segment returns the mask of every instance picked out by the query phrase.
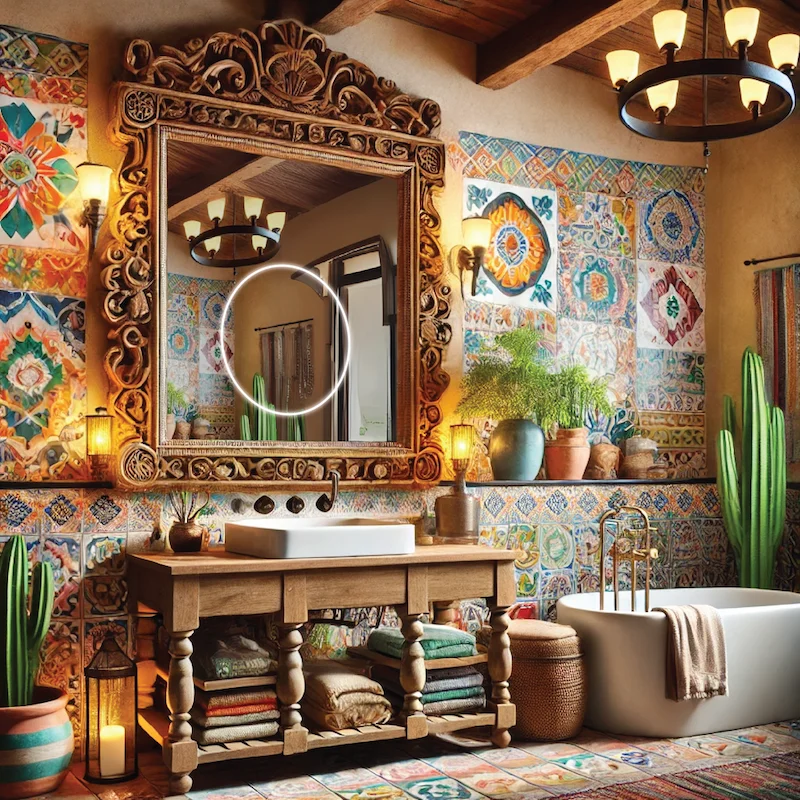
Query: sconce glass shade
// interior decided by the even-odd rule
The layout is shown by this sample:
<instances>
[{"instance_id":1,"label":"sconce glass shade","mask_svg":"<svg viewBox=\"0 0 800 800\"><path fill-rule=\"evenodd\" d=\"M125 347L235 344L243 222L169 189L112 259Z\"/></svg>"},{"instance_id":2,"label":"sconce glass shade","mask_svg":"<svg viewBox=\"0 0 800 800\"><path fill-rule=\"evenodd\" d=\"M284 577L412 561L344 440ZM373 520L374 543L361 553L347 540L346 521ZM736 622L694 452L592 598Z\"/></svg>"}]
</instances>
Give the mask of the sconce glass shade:
<instances>
[{"instance_id":1,"label":"sconce glass shade","mask_svg":"<svg viewBox=\"0 0 800 800\"><path fill-rule=\"evenodd\" d=\"M112 435L113 419L105 407L97 407L94 414L86 415L87 455L106 457L111 456L113 451L113 439Z\"/></svg>"},{"instance_id":2,"label":"sconce glass shade","mask_svg":"<svg viewBox=\"0 0 800 800\"><path fill-rule=\"evenodd\" d=\"M205 243L206 250L210 253L214 253L218 252L221 245L221 236L215 236L206 240Z\"/></svg>"},{"instance_id":3,"label":"sconce glass shade","mask_svg":"<svg viewBox=\"0 0 800 800\"><path fill-rule=\"evenodd\" d=\"M136 776L138 769L136 746L137 706L137 672L135 664L125 654L114 639L109 636L103 642L85 672L86 690L86 777L90 782L107 783L126 781Z\"/></svg>"},{"instance_id":4,"label":"sconce glass shade","mask_svg":"<svg viewBox=\"0 0 800 800\"><path fill-rule=\"evenodd\" d=\"M752 45L757 35L760 13L758 9L746 7L738 7L728 10L725 14L724 20L727 39L732 48L742 41L746 42L748 47Z\"/></svg>"},{"instance_id":5,"label":"sconce glass shade","mask_svg":"<svg viewBox=\"0 0 800 800\"><path fill-rule=\"evenodd\" d=\"M188 220L183 223L184 230L187 240L191 240L199 235L201 231L201 223L197 220Z\"/></svg>"},{"instance_id":6,"label":"sconce glass shade","mask_svg":"<svg viewBox=\"0 0 800 800\"><path fill-rule=\"evenodd\" d=\"M253 235L251 239L253 249L257 251L266 247L267 243L267 238L263 236Z\"/></svg>"},{"instance_id":7,"label":"sconce glass shade","mask_svg":"<svg viewBox=\"0 0 800 800\"><path fill-rule=\"evenodd\" d=\"M245 216L249 219L256 217L257 219L260 215L263 207L264 199L250 196L244 196L244 204Z\"/></svg>"},{"instance_id":8,"label":"sconce glass shade","mask_svg":"<svg viewBox=\"0 0 800 800\"><path fill-rule=\"evenodd\" d=\"M113 170L105 165L88 162L83 162L76 168L81 196L84 201L97 201L101 207L107 206L110 190L110 183Z\"/></svg>"},{"instance_id":9,"label":"sconce glass shade","mask_svg":"<svg viewBox=\"0 0 800 800\"><path fill-rule=\"evenodd\" d=\"M284 227L286 223L287 213L285 212L273 212L267 215L267 226L270 230L280 232Z\"/></svg>"},{"instance_id":10,"label":"sconce glass shade","mask_svg":"<svg viewBox=\"0 0 800 800\"><path fill-rule=\"evenodd\" d=\"M453 462L454 469L458 472L466 469L470 460L474 443L475 435L475 431L473 426L469 424L457 424L450 427L451 439L451 458Z\"/></svg>"},{"instance_id":11,"label":"sconce glass shade","mask_svg":"<svg viewBox=\"0 0 800 800\"><path fill-rule=\"evenodd\" d=\"M635 79L638 74L640 56L638 52L631 50L616 50L607 53L606 60L608 64L610 77L613 86L617 88Z\"/></svg>"},{"instance_id":12,"label":"sconce glass shade","mask_svg":"<svg viewBox=\"0 0 800 800\"><path fill-rule=\"evenodd\" d=\"M207 207L209 217L212 221L216 219L221 220L224 216L226 204L226 198L223 196L209 201L208 200Z\"/></svg>"},{"instance_id":13,"label":"sconce glass shade","mask_svg":"<svg viewBox=\"0 0 800 800\"><path fill-rule=\"evenodd\" d=\"M678 80L672 80L655 86L646 90L648 101L653 111L657 112L661 109L665 109L666 113L672 112L677 102L677 96L680 83Z\"/></svg>"},{"instance_id":14,"label":"sconce glass shade","mask_svg":"<svg viewBox=\"0 0 800 800\"><path fill-rule=\"evenodd\" d=\"M677 50L682 47L686 29L687 19L687 12L680 10L666 10L653 15L653 26L655 39L659 50L671 44Z\"/></svg>"},{"instance_id":15,"label":"sconce glass shade","mask_svg":"<svg viewBox=\"0 0 800 800\"><path fill-rule=\"evenodd\" d=\"M739 83L740 93L742 102L745 108L750 109L753 103L758 104L761 108L766 102L769 91L769 84L762 81L749 78L742 78Z\"/></svg>"},{"instance_id":16,"label":"sconce glass shade","mask_svg":"<svg viewBox=\"0 0 800 800\"><path fill-rule=\"evenodd\" d=\"M473 217L462 220L463 243L469 250L474 251L478 249L486 250L489 246L491 239L492 224L490 219L479 217Z\"/></svg>"},{"instance_id":17,"label":"sconce glass shade","mask_svg":"<svg viewBox=\"0 0 800 800\"><path fill-rule=\"evenodd\" d=\"M800 35L791 33L774 36L768 43L773 65L776 69L792 69L796 68L800 59Z\"/></svg>"}]
</instances>

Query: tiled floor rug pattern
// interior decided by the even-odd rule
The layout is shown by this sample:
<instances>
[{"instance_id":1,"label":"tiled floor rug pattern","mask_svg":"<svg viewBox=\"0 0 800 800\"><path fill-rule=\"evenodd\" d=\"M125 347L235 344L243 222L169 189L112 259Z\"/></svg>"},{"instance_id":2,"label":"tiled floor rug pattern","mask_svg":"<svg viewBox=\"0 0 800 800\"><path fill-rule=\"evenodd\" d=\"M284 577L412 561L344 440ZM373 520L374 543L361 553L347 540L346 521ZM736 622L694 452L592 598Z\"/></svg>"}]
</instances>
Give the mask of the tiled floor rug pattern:
<instances>
[{"instance_id":1,"label":"tiled floor rug pattern","mask_svg":"<svg viewBox=\"0 0 800 800\"><path fill-rule=\"evenodd\" d=\"M188 800L487 800L515 800L560 797L577 793L581 799L607 798L611 800L714 800L731 798L761 800L800 798L800 732L788 722L773 725L675 740L617 738L587 730L572 741L561 743L514 742L512 747L500 750L485 746L481 741L464 739L405 741L339 748L287 759L274 758L200 768L195 774L195 785ZM167 796L167 777L158 751L150 749L140 754L140 777L131 783L113 787L88 786L80 781L83 771L79 764L55 797L64 800L157 800Z\"/></svg>"}]
</instances>

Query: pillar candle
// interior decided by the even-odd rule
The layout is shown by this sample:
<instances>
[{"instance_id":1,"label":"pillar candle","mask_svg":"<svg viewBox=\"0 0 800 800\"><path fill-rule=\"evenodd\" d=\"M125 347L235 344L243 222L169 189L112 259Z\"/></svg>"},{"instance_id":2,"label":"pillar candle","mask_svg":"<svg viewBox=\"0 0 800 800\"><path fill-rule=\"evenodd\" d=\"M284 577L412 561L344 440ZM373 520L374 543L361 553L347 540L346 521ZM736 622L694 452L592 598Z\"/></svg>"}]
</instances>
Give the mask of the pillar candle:
<instances>
[{"instance_id":1,"label":"pillar candle","mask_svg":"<svg viewBox=\"0 0 800 800\"><path fill-rule=\"evenodd\" d=\"M101 728L100 734L99 760L101 777L108 778L125 774L125 727L118 725L109 725Z\"/></svg>"}]
</instances>

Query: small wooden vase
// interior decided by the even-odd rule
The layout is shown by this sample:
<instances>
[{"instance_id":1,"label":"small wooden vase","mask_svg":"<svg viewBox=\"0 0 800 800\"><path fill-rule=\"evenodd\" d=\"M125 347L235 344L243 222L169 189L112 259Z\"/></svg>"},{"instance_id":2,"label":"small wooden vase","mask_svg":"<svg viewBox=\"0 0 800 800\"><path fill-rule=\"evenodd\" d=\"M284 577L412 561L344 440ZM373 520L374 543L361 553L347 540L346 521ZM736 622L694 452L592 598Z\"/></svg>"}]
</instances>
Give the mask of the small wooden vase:
<instances>
[{"instance_id":1,"label":"small wooden vase","mask_svg":"<svg viewBox=\"0 0 800 800\"><path fill-rule=\"evenodd\" d=\"M170 546L175 553L194 553L201 552L203 545L204 535L203 528L196 522L185 523L176 521L172 523L169 534L169 542Z\"/></svg>"}]
</instances>

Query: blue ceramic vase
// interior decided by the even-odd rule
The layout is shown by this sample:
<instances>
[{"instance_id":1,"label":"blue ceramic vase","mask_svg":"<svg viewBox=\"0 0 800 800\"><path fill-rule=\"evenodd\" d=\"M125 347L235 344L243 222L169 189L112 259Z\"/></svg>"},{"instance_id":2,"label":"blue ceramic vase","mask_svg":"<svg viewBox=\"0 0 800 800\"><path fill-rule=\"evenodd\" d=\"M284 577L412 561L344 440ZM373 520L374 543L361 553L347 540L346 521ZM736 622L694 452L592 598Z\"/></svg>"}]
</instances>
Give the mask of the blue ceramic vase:
<instances>
[{"instance_id":1,"label":"blue ceramic vase","mask_svg":"<svg viewBox=\"0 0 800 800\"><path fill-rule=\"evenodd\" d=\"M544 435L542 429L530 420L522 419L502 420L491 434L489 446L489 455L495 480L522 481L534 481L541 467L544 453Z\"/></svg>"}]
</instances>

